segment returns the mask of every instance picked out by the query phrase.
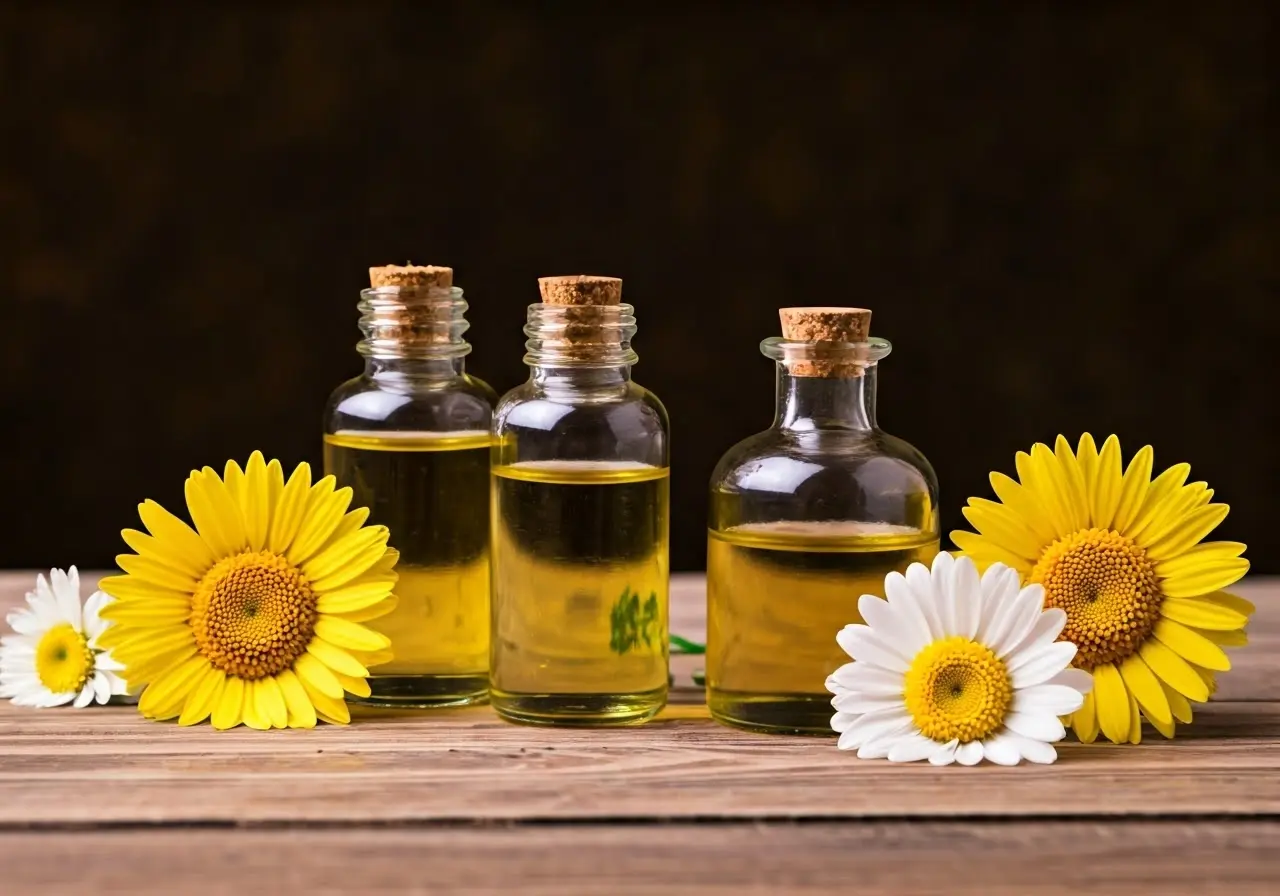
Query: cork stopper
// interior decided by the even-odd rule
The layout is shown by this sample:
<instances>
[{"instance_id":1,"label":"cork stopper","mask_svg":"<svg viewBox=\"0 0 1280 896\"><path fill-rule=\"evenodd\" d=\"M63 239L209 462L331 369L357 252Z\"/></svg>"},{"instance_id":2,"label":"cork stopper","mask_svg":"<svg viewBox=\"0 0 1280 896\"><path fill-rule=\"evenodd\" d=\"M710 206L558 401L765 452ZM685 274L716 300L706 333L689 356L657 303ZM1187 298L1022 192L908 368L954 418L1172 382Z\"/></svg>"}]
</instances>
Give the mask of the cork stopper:
<instances>
[{"instance_id":1,"label":"cork stopper","mask_svg":"<svg viewBox=\"0 0 1280 896\"><path fill-rule=\"evenodd\" d=\"M824 349L822 343L862 343L867 341L872 313L869 309L837 307L796 307L779 309L783 338L789 341L814 343L805 357L788 362L791 376L812 377L861 377L865 366L856 356L851 358L848 350Z\"/></svg>"},{"instance_id":2,"label":"cork stopper","mask_svg":"<svg viewBox=\"0 0 1280 896\"><path fill-rule=\"evenodd\" d=\"M580 274L576 275L539 278L539 285L542 298L544 304L569 306L607 306L621 304L622 279L612 277Z\"/></svg>"},{"instance_id":3,"label":"cork stopper","mask_svg":"<svg viewBox=\"0 0 1280 896\"><path fill-rule=\"evenodd\" d=\"M390 295L371 299L361 325L367 329L367 343L378 353L392 355L437 350L442 346L461 344L461 334L467 328L461 317L461 309L450 294L453 280L453 268L444 266L407 264L369 267L370 286L374 289L390 287L399 289Z\"/></svg>"},{"instance_id":4,"label":"cork stopper","mask_svg":"<svg viewBox=\"0 0 1280 896\"><path fill-rule=\"evenodd\" d=\"M372 288L391 287L426 289L432 288L445 289L451 288L453 283L453 268L431 265L386 265L369 268L370 284Z\"/></svg>"}]
</instances>

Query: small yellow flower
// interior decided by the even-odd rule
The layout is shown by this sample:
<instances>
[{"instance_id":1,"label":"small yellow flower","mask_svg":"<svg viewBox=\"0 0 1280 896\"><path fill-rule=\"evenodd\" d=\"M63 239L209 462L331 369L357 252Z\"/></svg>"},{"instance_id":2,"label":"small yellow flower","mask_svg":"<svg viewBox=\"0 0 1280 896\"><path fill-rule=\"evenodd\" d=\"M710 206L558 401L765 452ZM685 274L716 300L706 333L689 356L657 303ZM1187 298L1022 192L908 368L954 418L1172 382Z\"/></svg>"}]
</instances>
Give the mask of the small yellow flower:
<instances>
[{"instance_id":1,"label":"small yellow flower","mask_svg":"<svg viewBox=\"0 0 1280 896\"><path fill-rule=\"evenodd\" d=\"M1224 647L1244 646L1252 603L1221 591L1239 580L1249 569L1244 543L1202 541L1227 517L1228 505L1211 503L1213 492L1202 482L1186 483L1191 467L1179 463L1152 479L1153 449L1144 446L1122 472L1120 441L1110 435L1099 452L1091 435L1084 434L1074 454L1065 438L1059 435L1053 450L1041 443L1015 457L1019 482L1001 473L990 474L998 502L971 497L963 514L978 532L951 532L952 542L981 567L999 561L1017 570L1023 582L1043 585L1046 606L1063 608L1068 618L1061 637L1079 647L1073 665L1093 674L1094 688L1070 720L1080 740L1091 743L1101 733L1114 743L1139 743L1143 717L1166 737L1173 737L1176 723L1192 722L1191 702L1206 702L1216 687L1215 674L1231 669Z\"/></svg>"},{"instance_id":2,"label":"small yellow flower","mask_svg":"<svg viewBox=\"0 0 1280 896\"><path fill-rule=\"evenodd\" d=\"M310 466L301 463L285 483L280 463L254 452L244 470L229 460L222 478L211 468L191 472L184 489L194 528L150 500L138 507L148 533L125 529L123 539L135 553L116 558L124 574L104 579L99 586L116 600L101 612L113 624L101 638L125 668L124 676L133 684L148 683L138 703L143 716L191 725L208 719L220 730L243 724L253 728L313 727L318 720L341 724L350 721L343 694L369 695L368 667L391 659L389 639L361 624L393 610L397 552L387 547L388 529L378 526L366 527L367 509L349 510L351 488L336 489L331 475L312 485Z\"/></svg>"}]
</instances>

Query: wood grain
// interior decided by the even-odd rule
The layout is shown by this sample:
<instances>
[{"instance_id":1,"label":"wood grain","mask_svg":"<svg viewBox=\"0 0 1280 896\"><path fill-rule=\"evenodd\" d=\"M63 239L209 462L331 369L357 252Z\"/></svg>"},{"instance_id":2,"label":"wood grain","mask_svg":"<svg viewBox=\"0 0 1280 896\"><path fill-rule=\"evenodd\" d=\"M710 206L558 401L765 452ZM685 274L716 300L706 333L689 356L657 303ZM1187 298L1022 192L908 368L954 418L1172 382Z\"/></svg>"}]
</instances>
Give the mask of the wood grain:
<instances>
[{"instance_id":1,"label":"wood grain","mask_svg":"<svg viewBox=\"0 0 1280 896\"><path fill-rule=\"evenodd\" d=\"M584 731L528 728L501 723L487 707L423 714L359 710L357 725L304 732L217 731L146 722L128 707L39 711L0 706L0 827L11 829L104 823L418 823L448 821L774 819L850 819L1008 815L1095 818L1106 816L1184 814L1280 816L1280 652L1274 649L1280 626L1275 583L1258 582L1241 589L1261 605L1251 648L1238 653L1238 668L1224 678L1224 699L1207 705L1196 724L1171 744L1156 736L1138 747L1064 744L1055 767L946 769L861 762L834 749L831 739L753 735L713 724L690 690L655 723L634 729ZM680 579L673 616L691 638L699 636L699 580ZM8 578L10 598L29 578Z\"/></svg>"},{"instance_id":2,"label":"wood grain","mask_svg":"<svg viewBox=\"0 0 1280 896\"><path fill-rule=\"evenodd\" d=\"M1177 822L911 823L522 826L511 828L416 828L262 831L188 829L0 835L0 868L4 869L6 894L74 894L104 891L150 896L241 896L245 893L388 893L529 894L536 896L640 896L644 894L807 894L855 892L861 896L940 893L1021 896L1026 894L1153 893L1170 896L1226 892L1238 896L1273 893L1280 882L1280 866L1270 857L1280 834L1280 821L1216 821L1190 825Z\"/></svg>"}]
</instances>

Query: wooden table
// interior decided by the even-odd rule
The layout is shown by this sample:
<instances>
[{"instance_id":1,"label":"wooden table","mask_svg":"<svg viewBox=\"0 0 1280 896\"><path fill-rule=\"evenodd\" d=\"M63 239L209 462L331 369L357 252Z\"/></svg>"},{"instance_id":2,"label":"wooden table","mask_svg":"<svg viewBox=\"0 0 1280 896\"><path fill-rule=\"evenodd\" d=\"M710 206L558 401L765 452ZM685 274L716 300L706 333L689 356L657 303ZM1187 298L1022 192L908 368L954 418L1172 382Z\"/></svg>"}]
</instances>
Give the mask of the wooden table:
<instances>
[{"instance_id":1,"label":"wooden table","mask_svg":"<svg viewBox=\"0 0 1280 896\"><path fill-rule=\"evenodd\" d=\"M946 768L859 761L826 739L753 735L711 723L697 690L681 687L660 719L639 729L585 731L536 729L501 723L487 707L413 714L359 710L352 726L271 732L188 729L143 720L132 706L34 711L0 704L0 894L115 892L134 894L355 893L528 893L598 896L646 893L952 893L1015 894L1059 892L1264 893L1280 886L1280 580L1252 579L1237 590L1259 605L1248 646L1195 726L1171 743L1154 734L1140 746L1062 744L1057 766ZM682 576L673 585L673 631L702 639L702 578ZM35 574L0 573L0 612L19 602ZM687 682L692 658L679 657L677 678Z\"/></svg>"}]
</instances>

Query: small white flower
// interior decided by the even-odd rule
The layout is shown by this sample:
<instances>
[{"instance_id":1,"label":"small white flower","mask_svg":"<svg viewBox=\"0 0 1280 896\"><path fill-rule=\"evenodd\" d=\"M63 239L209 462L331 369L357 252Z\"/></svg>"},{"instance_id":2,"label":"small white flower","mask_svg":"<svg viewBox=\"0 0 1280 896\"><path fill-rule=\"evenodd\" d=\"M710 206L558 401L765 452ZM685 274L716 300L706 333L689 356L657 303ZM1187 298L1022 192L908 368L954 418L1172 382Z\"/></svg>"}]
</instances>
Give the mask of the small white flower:
<instances>
[{"instance_id":1,"label":"small white flower","mask_svg":"<svg viewBox=\"0 0 1280 896\"><path fill-rule=\"evenodd\" d=\"M1019 589L1018 572L996 562L980 578L971 558L939 553L930 568L918 563L885 577L886 599L862 595L857 608L866 624L847 625L837 636L838 644L856 661L841 667L826 680L836 711L831 725L840 734L839 749L856 751L860 758L906 762L927 759L934 765L974 765L985 759L1001 765L1017 765L1022 759L1051 764L1058 754L1052 744L1066 735L1060 718L1080 708L1093 680L1087 672L1069 667L1077 646L1056 640L1068 619L1063 609L1043 609L1043 589L1038 584Z\"/></svg>"},{"instance_id":2,"label":"small white flower","mask_svg":"<svg viewBox=\"0 0 1280 896\"><path fill-rule=\"evenodd\" d=\"M110 624L100 618L99 612L112 598L100 591L94 592L82 608L78 573L74 566L67 572L53 569L48 580L42 575L38 577L35 591L26 594L27 606L8 614L7 621L15 633L0 638L0 698L11 699L16 706L49 707L70 703L79 708L95 702L105 705L112 696L125 696L128 687L119 674L123 667L97 645L97 639Z\"/></svg>"}]
</instances>

